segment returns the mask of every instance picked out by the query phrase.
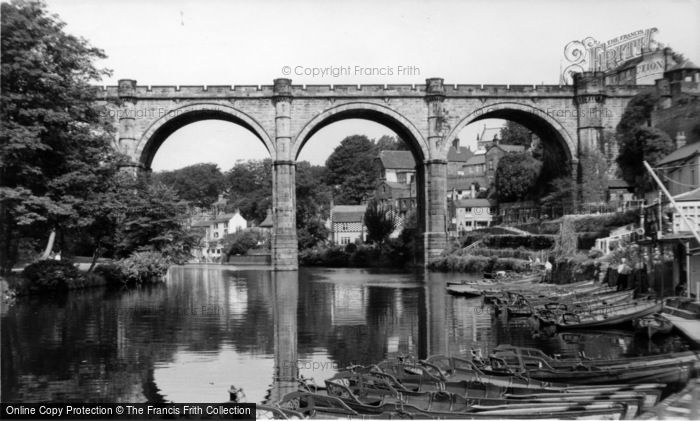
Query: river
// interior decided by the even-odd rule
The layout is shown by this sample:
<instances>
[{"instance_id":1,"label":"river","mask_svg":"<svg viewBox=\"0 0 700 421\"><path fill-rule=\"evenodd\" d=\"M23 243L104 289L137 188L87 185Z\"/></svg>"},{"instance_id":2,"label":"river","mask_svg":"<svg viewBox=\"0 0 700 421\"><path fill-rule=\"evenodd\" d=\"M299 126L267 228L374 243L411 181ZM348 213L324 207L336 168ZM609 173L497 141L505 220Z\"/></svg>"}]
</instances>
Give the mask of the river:
<instances>
[{"instance_id":1,"label":"river","mask_svg":"<svg viewBox=\"0 0 700 421\"><path fill-rule=\"evenodd\" d=\"M2 369L1 398L3 402L226 402L230 384L242 389L248 402L274 401L296 387L294 380L300 374L321 384L339 369L351 364L371 364L396 355L411 355L423 358L434 353L468 356L472 349L481 349L484 354L500 343L534 346L551 353L584 353L595 358L676 351L689 347L683 338L673 335L651 340L624 331L534 335L525 319L505 320L479 299L454 298L445 292L445 281L468 278L465 274L412 273L357 269L304 268L297 272L273 272L266 270L236 270L219 266L171 267L166 284L121 291L87 290L60 297L27 297L1 309Z\"/></svg>"}]
</instances>

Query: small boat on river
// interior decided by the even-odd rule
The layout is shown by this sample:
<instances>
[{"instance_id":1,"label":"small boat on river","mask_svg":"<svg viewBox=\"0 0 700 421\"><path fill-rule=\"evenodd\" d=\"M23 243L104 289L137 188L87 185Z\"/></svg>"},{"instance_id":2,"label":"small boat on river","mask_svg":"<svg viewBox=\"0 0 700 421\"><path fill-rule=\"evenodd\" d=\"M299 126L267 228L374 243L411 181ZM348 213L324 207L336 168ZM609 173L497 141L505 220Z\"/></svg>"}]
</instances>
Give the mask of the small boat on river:
<instances>
[{"instance_id":1,"label":"small boat on river","mask_svg":"<svg viewBox=\"0 0 700 421\"><path fill-rule=\"evenodd\" d=\"M670 419L677 420L696 420L700 419L700 379L692 379L683 390L666 398L657 405L641 415L638 419L645 420L666 420Z\"/></svg>"},{"instance_id":2,"label":"small boat on river","mask_svg":"<svg viewBox=\"0 0 700 421\"><path fill-rule=\"evenodd\" d=\"M673 325L677 329L687 337L697 344L700 344L700 304L693 302L688 298L682 297L670 297L665 300L663 314Z\"/></svg>"},{"instance_id":3,"label":"small boat on river","mask_svg":"<svg viewBox=\"0 0 700 421\"><path fill-rule=\"evenodd\" d=\"M558 330L585 329L593 329L614 326L632 322L634 320L651 314L661 312L664 303L647 300L634 301L634 302L596 308L590 308L586 310L566 312L562 313L550 310L541 310L535 316L538 320L541 326L555 325Z\"/></svg>"},{"instance_id":4,"label":"small boat on river","mask_svg":"<svg viewBox=\"0 0 700 421\"><path fill-rule=\"evenodd\" d=\"M673 328L673 323L663 315L658 313L656 313L633 320L633 325L636 332L644 334L650 338L657 334L668 334Z\"/></svg>"}]
</instances>

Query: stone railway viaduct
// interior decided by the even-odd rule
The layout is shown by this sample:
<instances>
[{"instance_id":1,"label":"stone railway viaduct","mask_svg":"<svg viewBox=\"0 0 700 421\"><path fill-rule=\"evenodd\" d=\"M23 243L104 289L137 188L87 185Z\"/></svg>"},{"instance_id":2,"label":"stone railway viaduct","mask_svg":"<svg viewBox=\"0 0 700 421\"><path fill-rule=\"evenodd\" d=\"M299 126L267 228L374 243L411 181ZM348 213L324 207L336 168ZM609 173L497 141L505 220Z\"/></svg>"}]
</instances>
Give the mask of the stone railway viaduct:
<instances>
[{"instance_id":1,"label":"stone railway viaduct","mask_svg":"<svg viewBox=\"0 0 700 421\"><path fill-rule=\"evenodd\" d=\"M425 85L293 85L290 79L275 79L272 86L138 86L135 80L121 79L117 86L97 87L99 103L104 103L119 130L113 146L129 156L137 167L147 171L159 147L174 131L193 122L210 119L224 120L246 127L265 145L273 162L273 205L272 262L276 270L294 270L298 268L295 220L295 162L306 142L320 129L336 121L353 118L367 119L382 124L395 131L410 147L417 163L419 226L423 236L422 257L426 263L441 253L446 245L447 210L446 201L447 153L452 142L466 125L485 118L502 118L520 123L538 135L547 147L555 147L562 152L571 171L577 176L579 154L586 149L604 147L602 133L615 128L630 98L640 91L638 86L605 86L603 73L585 72L576 75L573 86L543 85L448 85L440 78L428 78Z\"/></svg>"}]
</instances>

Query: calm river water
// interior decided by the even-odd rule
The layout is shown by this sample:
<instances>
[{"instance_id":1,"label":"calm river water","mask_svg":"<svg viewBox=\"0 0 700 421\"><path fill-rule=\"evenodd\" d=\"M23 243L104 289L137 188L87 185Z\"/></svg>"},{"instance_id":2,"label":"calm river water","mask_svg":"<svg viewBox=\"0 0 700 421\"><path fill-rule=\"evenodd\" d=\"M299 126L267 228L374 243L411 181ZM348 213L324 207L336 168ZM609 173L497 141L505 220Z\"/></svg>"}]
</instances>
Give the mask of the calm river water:
<instances>
[{"instance_id":1,"label":"calm river water","mask_svg":"<svg viewBox=\"0 0 700 421\"><path fill-rule=\"evenodd\" d=\"M163 402L226 402L230 384L243 389L248 402L275 400L296 387L293 378L300 374L321 382L346 365L375 363L390 356L410 354L421 358L433 354L467 355L478 347L485 353L500 343L535 346L551 353L575 353L583 350L588 356L610 356L668 352L687 348L687 342L675 335L651 341L628 332L590 332L534 338L525 320L503 320L479 299L456 298L445 293L445 281L467 278L464 274L396 273L357 269L313 269L276 273L264 270L235 270L212 266L171 268L167 284L128 291L107 291L100 289L74 293L59 299L38 298L24 299L1 309L2 363L0 398L5 402Z\"/></svg>"}]
</instances>

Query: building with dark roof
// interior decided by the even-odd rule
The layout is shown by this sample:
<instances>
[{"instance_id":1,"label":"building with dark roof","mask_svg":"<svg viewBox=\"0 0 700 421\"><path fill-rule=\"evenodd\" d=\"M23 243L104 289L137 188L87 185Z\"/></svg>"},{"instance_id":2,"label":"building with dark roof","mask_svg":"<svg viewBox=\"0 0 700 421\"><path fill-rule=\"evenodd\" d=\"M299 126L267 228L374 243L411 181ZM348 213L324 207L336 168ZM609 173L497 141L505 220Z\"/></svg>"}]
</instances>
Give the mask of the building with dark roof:
<instances>
[{"instance_id":1,"label":"building with dark roof","mask_svg":"<svg viewBox=\"0 0 700 421\"><path fill-rule=\"evenodd\" d=\"M686 145L672 152L657 163L656 167L660 170L662 180L671 194L676 195L682 194L700 187L700 142L690 144Z\"/></svg>"},{"instance_id":2,"label":"building with dark roof","mask_svg":"<svg viewBox=\"0 0 700 421\"><path fill-rule=\"evenodd\" d=\"M366 209L366 205L336 205L331 208L330 221L331 240L337 244L349 244L358 241L365 241L366 237L366 228L364 224L364 216Z\"/></svg>"}]
</instances>

